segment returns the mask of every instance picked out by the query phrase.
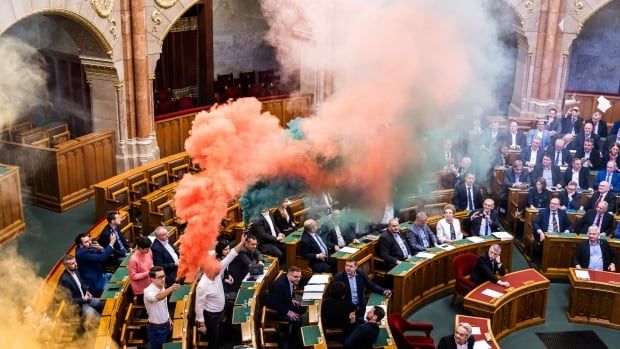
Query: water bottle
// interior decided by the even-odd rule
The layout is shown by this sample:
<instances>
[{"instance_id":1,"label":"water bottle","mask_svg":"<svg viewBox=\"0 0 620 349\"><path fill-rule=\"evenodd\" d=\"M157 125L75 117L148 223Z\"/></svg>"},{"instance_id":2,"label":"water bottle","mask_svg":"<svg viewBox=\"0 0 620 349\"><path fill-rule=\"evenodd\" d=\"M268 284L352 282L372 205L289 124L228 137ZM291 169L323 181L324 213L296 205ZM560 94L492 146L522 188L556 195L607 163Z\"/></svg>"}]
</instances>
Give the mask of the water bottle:
<instances>
[{"instance_id":1,"label":"water bottle","mask_svg":"<svg viewBox=\"0 0 620 349\"><path fill-rule=\"evenodd\" d=\"M246 300L244 300L243 305L243 312L245 317L249 317L250 313L250 310L248 305L248 301Z\"/></svg>"}]
</instances>

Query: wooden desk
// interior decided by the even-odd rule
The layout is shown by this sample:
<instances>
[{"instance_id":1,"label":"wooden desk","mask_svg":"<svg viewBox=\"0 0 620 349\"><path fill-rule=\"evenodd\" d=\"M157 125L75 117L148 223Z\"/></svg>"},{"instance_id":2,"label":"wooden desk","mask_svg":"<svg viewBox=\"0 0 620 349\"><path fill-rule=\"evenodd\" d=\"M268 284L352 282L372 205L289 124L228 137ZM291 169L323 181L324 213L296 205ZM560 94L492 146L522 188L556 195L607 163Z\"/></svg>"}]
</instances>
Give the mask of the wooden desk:
<instances>
[{"instance_id":1,"label":"wooden desk","mask_svg":"<svg viewBox=\"0 0 620 349\"><path fill-rule=\"evenodd\" d=\"M352 258L359 262L361 260L368 261L372 264L372 257L376 241L362 240L365 242L355 243L351 243L347 246L358 249L353 253L346 253L339 251L332 254L330 257L335 259L337 264L337 272L344 272L345 268L346 261ZM366 259L364 258L370 255L370 258ZM366 274L371 275L370 272Z\"/></svg>"},{"instance_id":2,"label":"wooden desk","mask_svg":"<svg viewBox=\"0 0 620 349\"><path fill-rule=\"evenodd\" d=\"M546 309L549 286L549 280L540 273L534 269L527 269L504 275L502 280L507 281L512 285L508 289L490 282L486 282L471 291L464 299L464 308L476 316L486 317L490 319L495 337L499 339L513 332L525 327L541 324L545 322ZM487 289L503 293L503 296L495 299L481 293Z\"/></svg>"},{"instance_id":3,"label":"wooden desk","mask_svg":"<svg viewBox=\"0 0 620 349\"><path fill-rule=\"evenodd\" d=\"M620 274L616 273L602 271L588 270L590 280L577 279L574 267L569 269L570 291L570 295L569 306L567 314L569 322L582 323L602 326L620 330Z\"/></svg>"},{"instance_id":4,"label":"wooden desk","mask_svg":"<svg viewBox=\"0 0 620 349\"><path fill-rule=\"evenodd\" d=\"M455 250L445 251L439 248L433 249L436 256L430 260L417 257L413 257L391 269L388 274L393 276L394 282L394 288L392 298L392 306L397 309L406 317L421 306L425 305L432 299L452 293L454 288L455 281L453 260L456 255L469 252L478 255L487 252L489 247L494 244L499 244L503 250L501 258L507 269L511 270L513 244L511 240L502 241L490 235L484 242L474 243L466 239L457 241Z\"/></svg>"},{"instance_id":5,"label":"wooden desk","mask_svg":"<svg viewBox=\"0 0 620 349\"><path fill-rule=\"evenodd\" d=\"M19 171L19 167L4 165L0 165L0 244L10 240L22 234L25 229L25 224L21 192L21 188Z\"/></svg>"},{"instance_id":6,"label":"wooden desk","mask_svg":"<svg viewBox=\"0 0 620 349\"><path fill-rule=\"evenodd\" d=\"M484 341L493 349L499 349L500 347L495 338L491 326L491 321L487 318L478 317L463 315L456 315L455 320L455 328L460 323L467 323L474 327L479 327L481 334L477 335L473 335L476 341ZM487 334L489 339L487 341Z\"/></svg>"}]
</instances>

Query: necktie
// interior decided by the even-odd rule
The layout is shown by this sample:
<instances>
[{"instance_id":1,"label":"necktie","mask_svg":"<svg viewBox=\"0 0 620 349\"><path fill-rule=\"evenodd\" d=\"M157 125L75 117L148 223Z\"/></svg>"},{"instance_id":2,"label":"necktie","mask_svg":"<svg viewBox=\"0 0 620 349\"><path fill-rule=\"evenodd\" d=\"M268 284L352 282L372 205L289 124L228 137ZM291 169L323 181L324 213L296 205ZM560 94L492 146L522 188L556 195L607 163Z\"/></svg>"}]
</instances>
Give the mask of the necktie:
<instances>
[{"instance_id":1,"label":"necktie","mask_svg":"<svg viewBox=\"0 0 620 349\"><path fill-rule=\"evenodd\" d=\"M600 229L601 221L601 214L597 214L597 219L596 217L595 225L599 227Z\"/></svg>"},{"instance_id":2,"label":"necktie","mask_svg":"<svg viewBox=\"0 0 620 349\"><path fill-rule=\"evenodd\" d=\"M450 223L448 224L450 224L450 228L451 240L455 240L456 238L454 226L452 222Z\"/></svg>"},{"instance_id":3,"label":"necktie","mask_svg":"<svg viewBox=\"0 0 620 349\"><path fill-rule=\"evenodd\" d=\"M315 238L318 243L320 248L325 256L328 256L328 250L326 246L322 240L320 236L316 235L315 234Z\"/></svg>"},{"instance_id":4,"label":"necktie","mask_svg":"<svg viewBox=\"0 0 620 349\"><path fill-rule=\"evenodd\" d=\"M485 218L485 225L486 223L485 236L491 235L490 234L490 219L486 217ZM490 218L490 213L489 216Z\"/></svg>"},{"instance_id":5,"label":"necktie","mask_svg":"<svg viewBox=\"0 0 620 349\"><path fill-rule=\"evenodd\" d=\"M557 217L556 212L553 212L552 224L552 228L554 232L559 232Z\"/></svg>"},{"instance_id":6,"label":"necktie","mask_svg":"<svg viewBox=\"0 0 620 349\"><path fill-rule=\"evenodd\" d=\"M421 229L420 232L420 234L422 238L424 247L427 248L429 247L429 244L427 236L425 231L423 230L425 229Z\"/></svg>"},{"instance_id":7,"label":"necktie","mask_svg":"<svg viewBox=\"0 0 620 349\"><path fill-rule=\"evenodd\" d=\"M612 177L611 173L608 173L606 179L607 182L610 183L611 183L611 177Z\"/></svg>"},{"instance_id":8,"label":"necktie","mask_svg":"<svg viewBox=\"0 0 620 349\"><path fill-rule=\"evenodd\" d=\"M599 194L599 196L597 200L596 199L594 206L592 207L596 208L602 199L602 195Z\"/></svg>"},{"instance_id":9,"label":"necktie","mask_svg":"<svg viewBox=\"0 0 620 349\"><path fill-rule=\"evenodd\" d=\"M119 245L120 249L121 252L124 253L126 252L125 248L122 242L121 243L120 235L116 229L113 230L115 234L117 239L116 243Z\"/></svg>"},{"instance_id":10,"label":"necktie","mask_svg":"<svg viewBox=\"0 0 620 349\"><path fill-rule=\"evenodd\" d=\"M468 194L467 192L468 198L468 209L469 211L473 211L474 209L474 204L473 199L472 188L470 187L468 187Z\"/></svg>"},{"instance_id":11,"label":"necktie","mask_svg":"<svg viewBox=\"0 0 620 349\"><path fill-rule=\"evenodd\" d=\"M556 154L556 164L557 166L561 166L561 156L559 151L557 151Z\"/></svg>"}]
</instances>

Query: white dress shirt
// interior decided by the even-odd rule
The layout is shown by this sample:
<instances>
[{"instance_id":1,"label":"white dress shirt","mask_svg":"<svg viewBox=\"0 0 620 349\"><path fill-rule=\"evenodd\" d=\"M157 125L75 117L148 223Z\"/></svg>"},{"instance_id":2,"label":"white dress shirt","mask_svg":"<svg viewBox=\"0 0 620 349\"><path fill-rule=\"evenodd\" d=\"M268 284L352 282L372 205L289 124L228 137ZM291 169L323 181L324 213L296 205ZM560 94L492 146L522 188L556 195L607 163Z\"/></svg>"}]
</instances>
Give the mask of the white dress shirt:
<instances>
[{"instance_id":1,"label":"white dress shirt","mask_svg":"<svg viewBox=\"0 0 620 349\"><path fill-rule=\"evenodd\" d=\"M276 231L275 230L274 225L271 219L270 215L268 211L261 213L263 217L264 217L268 224L269 225L272 236L277 237Z\"/></svg>"},{"instance_id":2,"label":"white dress shirt","mask_svg":"<svg viewBox=\"0 0 620 349\"><path fill-rule=\"evenodd\" d=\"M236 258L238 253L235 249L231 249L228 255L220 262L221 268L220 272L213 281L204 274L198 283L196 290L195 315L195 321L204 322L204 310L215 313L223 311L225 304L225 296L222 278L226 269L232 261Z\"/></svg>"},{"instance_id":3,"label":"white dress shirt","mask_svg":"<svg viewBox=\"0 0 620 349\"><path fill-rule=\"evenodd\" d=\"M144 302L146 310L148 314L148 322L155 324L163 324L170 321L170 317L168 311L167 296L160 300L157 300L156 295L160 292L164 290L164 288L159 288L152 283L144 290Z\"/></svg>"}]
</instances>

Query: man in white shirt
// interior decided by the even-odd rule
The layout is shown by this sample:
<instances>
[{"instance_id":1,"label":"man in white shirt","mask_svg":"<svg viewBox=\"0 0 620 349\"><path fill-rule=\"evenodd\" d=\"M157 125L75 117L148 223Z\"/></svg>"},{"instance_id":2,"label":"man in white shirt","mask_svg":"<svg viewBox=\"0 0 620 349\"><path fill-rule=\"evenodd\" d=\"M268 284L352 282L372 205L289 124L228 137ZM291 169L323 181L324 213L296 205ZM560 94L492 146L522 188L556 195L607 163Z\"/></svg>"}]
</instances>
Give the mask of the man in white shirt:
<instances>
[{"instance_id":1,"label":"man in white shirt","mask_svg":"<svg viewBox=\"0 0 620 349\"><path fill-rule=\"evenodd\" d=\"M173 292L179 289L180 285L176 283L165 289L165 273L162 267L158 266L153 266L148 273L151 280L151 284L144 290L144 302L146 310L148 314L147 335L151 349L162 349L163 343L167 342L171 334L172 322L170 318L168 310L167 297Z\"/></svg>"},{"instance_id":2,"label":"man in white shirt","mask_svg":"<svg viewBox=\"0 0 620 349\"><path fill-rule=\"evenodd\" d=\"M169 286L173 284L176 277L179 260L179 255L178 251L171 243L168 238L169 232L165 227L159 226L154 230L156 238L151 246L151 248L153 259L153 264L159 266L163 267L166 274L166 286Z\"/></svg>"},{"instance_id":3,"label":"man in white shirt","mask_svg":"<svg viewBox=\"0 0 620 349\"><path fill-rule=\"evenodd\" d=\"M209 346L213 348L219 348L220 344L219 340L220 336L219 331L220 325L224 318L225 296L222 277L226 269L229 265L237 256L246 240L245 234L239 242L221 262L213 260L207 267L196 288L195 319L198 326L198 330L203 333L207 332Z\"/></svg>"},{"instance_id":4,"label":"man in white shirt","mask_svg":"<svg viewBox=\"0 0 620 349\"><path fill-rule=\"evenodd\" d=\"M69 292L72 303L79 306L81 314L85 321L85 327L88 328L90 324L94 325L98 325L98 320L103 309L104 303L98 298L93 297L91 293L88 290L88 286L81 277L78 271L78 265L75 256L67 255L62 258L62 262L65 270L60 278L60 285Z\"/></svg>"}]
</instances>

